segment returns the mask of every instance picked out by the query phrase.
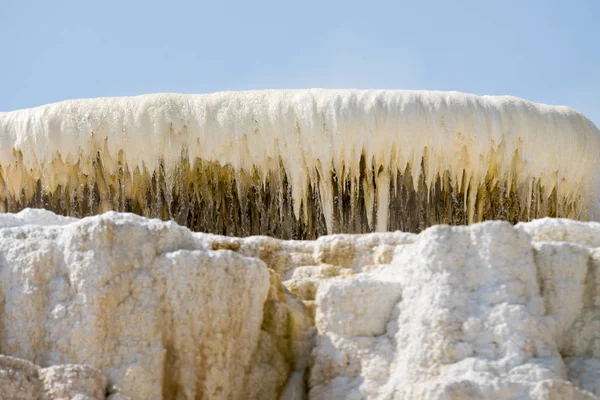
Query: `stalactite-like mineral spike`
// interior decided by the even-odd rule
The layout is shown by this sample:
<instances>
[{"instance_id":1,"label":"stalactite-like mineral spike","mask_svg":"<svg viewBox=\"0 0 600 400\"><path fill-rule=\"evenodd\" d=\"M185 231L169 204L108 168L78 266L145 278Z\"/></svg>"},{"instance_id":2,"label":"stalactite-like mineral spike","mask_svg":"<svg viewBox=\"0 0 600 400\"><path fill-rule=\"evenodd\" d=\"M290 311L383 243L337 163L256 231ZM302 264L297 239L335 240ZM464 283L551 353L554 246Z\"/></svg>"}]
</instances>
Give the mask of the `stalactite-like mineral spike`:
<instances>
[{"instance_id":1,"label":"stalactite-like mineral spike","mask_svg":"<svg viewBox=\"0 0 600 400\"><path fill-rule=\"evenodd\" d=\"M388 220L389 204L390 178L388 171L382 166L380 171L378 173L376 182L377 190L377 222L375 227L377 232L383 232L387 231Z\"/></svg>"},{"instance_id":2,"label":"stalactite-like mineral spike","mask_svg":"<svg viewBox=\"0 0 600 400\"><path fill-rule=\"evenodd\" d=\"M329 234L333 233L333 217L334 213L333 206L333 191L331 177L331 169L320 165L317 166L318 176L318 184L321 202L323 209L327 231Z\"/></svg>"},{"instance_id":3,"label":"stalactite-like mineral spike","mask_svg":"<svg viewBox=\"0 0 600 400\"><path fill-rule=\"evenodd\" d=\"M362 180L362 184L364 200L364 205L367 217L367 220L369 228L372 229L373 225L373 214L375 202L375 194L373 184L373 176L372 165L369 161L364 168L364 175Z\"/></svg>"}]
</instances>

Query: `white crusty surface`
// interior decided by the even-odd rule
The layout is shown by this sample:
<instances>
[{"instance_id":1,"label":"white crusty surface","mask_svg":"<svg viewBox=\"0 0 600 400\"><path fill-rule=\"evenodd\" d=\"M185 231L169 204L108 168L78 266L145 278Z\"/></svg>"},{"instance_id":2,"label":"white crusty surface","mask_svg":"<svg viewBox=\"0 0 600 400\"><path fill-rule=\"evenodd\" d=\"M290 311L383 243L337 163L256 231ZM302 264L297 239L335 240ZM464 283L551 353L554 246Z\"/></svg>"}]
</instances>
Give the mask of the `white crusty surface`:
<instances>
[{"instance_id":1,"label":"white crusty surface","mask_svg":"<svg viewBox=\"0 0 600 400\"><path fill-rule=\"evenodd\" d=\"M0 113L0 189L18 198L23 189L28 197L35 191L35 182L39 179L49 193L60 186L78 185L73 175L82 174L77 179L88 182L97 154L101 155L104 178L119 172L127 182L137 173L156 170L160 160L164 160L166 180L176 175L175 169L184 152L190 160L200 159L230 166L236 171L257 171L263 178L283 167L289 181L296 218L310 186L318 185L329 233L333 220L334 184L323 178L334 171L342 178L358 179L362 155L382 183L410 166L414 183L423 171L427 187L432 187L437 178L447 173L458 191L464 182L473 191L481 184L500 182L523 189L520 195L531 196L533 178L540 182L545 199L555 190L559 197L571 203L576 200L583 218L596 210L598 162L600 155L600 131L583 115L568 107L539 104L510 96L479 96L455 92L387 90L335 90L311 89L226 92L200 95L158 94L131 97L72 100L29 109ZM386 230L388 190L376 192L378 208L377 230ZM474 212L475 193L471 193L470 214ZM368 210L376 204L371 198L366 205Z\"/></svg>"},{"instance_id":2,"label":"white crusty surface","mask_svg":"<svg viewBox=\"0 0 600 400\"><path fill-rule=\"evenodd\" d=\"M155 399L233 398L238 399L396 399L600 399L600 233L599 224L547 219L512 226L504 222L489 222L460 227L435 226L417 235L397 232L362 235L330 235L314 241L285 241L264 237L236 238L194 233L175 224L127 214L110 213L81 220L64 219L46 211L27 210L15 215L0 214L0 353L30 361L44 368L0 363L0 384L23 393L22 399L32 399L48 381L73 383L50 385L54 393L85 389L107 377L107 392L112 398ZM37 373L37 380L23 380L28 373Z\"/></svg>"},{"instance_id":3,"label":"white crusty surface","mask_svg":"<svg viewBox=\"0 0 600 400\"><path fill-rule=\"evenodd\" d=\"M106 378L101 372L88 366L78 365L58 365L44 368L22 359L0 355L0 398L8 400L105 400L106 386Z\"/></svg>"},{"instance_id":4,"label":"white crusty surface","mask_svg":"<svg viewBox=\"0 0 600 400\"><path fill-rule=\"evenodd\" d=\"M0 339L1 353L21 357L41 365L76 363L90 365L102 370L108 376L111 391L121 391L135 399L159 399L166 389L190 399L202 392L213 398L219 396L239 398L249 383L244 380L260 336L264 305L269 288L269 273L263 262L226 251L213 252L205 249L205 244L185 228L135 216L110 213L65 225L43 226L27 225L0 229L0 290L4 298Z\"/></svg>"}]
</instances>

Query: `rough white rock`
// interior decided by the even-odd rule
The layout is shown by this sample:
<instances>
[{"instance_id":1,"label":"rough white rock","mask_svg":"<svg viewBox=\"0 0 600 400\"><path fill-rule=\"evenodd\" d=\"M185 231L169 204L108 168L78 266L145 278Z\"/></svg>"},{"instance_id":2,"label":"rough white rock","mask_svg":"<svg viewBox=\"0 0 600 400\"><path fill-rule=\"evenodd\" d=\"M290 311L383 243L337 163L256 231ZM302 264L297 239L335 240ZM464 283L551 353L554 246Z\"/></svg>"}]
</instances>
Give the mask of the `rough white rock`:
<instances>
[{"instance_id":1,"label":"rough white rock","mask_svg":"<svg viewBox=\"0 0 600 400\"><path fill-rule=\"evenodd\" d=\"M0 355L0 398L15 400L69 400L73 399L80 400L100 400L105 399L106 379L101 372L88 366L76 365L59 365L46 368L42 368L28 361L17 358Z\"/></svg>"},{"instance_id":2,"label":"rough white rock","mask_svg":"<svg viewBox=\"0 0 600 400\"><path fill-rule=\"evenodd\" d=\"M98 370L88 366L76 365L58 365L40 369L39 376L44 385L46 398L54 400L65 399L88 400L103 399L105 396L107 382L105 376Z\"/></svg>"},{"instance_id":3,"label":"rough white rock","mask_svg":"<svg viewBox=\"0 0 600 400\"><path fill-rule=\"evenodd\" d=\"M208 251L205 244L187 230L174 224L148 220L130 215L108 214L63 226L25 226L0 230L0 290L3 296L0 347L2 353L27 359L41 365L76 363L91 365L107 373L111 391L120 391L137 399L155 399L167 392L183 398L193 398L202 392L209 397L240 397L249 383L244 380L262 331L263 308L269 289L269 272L262 261L241 256L230 251Z\"/></svg>"},{"instance_id":4,"label":"rough white rock","mask_svg":"<svg viewBox=\"0 0 600 400\"><path fill-rule=\"evenodd\" d=\"M460 227L435 226L418 235L399 233L326 236L312 242L283 241L265 237L234 238L194 233L178 225L126 214L110 213L81 220L64 219L43 211L27 210L16 215L0 215L0 343L0 353L29 360L45 368L34 383L24 378L23 368L0 370L0 381L24 399L34 398L44 383L50 380L75 382L53 386L54 393L83 387L72 379L83 366L65 371L61 364L81 364L96 368L107 377L110 398L157 399L231 398L334 399L599 399L600 395L600 224L548 219L513 226L499 221ZM37 217L45 223L32 225Z\"/></svg>"}]
</instances>

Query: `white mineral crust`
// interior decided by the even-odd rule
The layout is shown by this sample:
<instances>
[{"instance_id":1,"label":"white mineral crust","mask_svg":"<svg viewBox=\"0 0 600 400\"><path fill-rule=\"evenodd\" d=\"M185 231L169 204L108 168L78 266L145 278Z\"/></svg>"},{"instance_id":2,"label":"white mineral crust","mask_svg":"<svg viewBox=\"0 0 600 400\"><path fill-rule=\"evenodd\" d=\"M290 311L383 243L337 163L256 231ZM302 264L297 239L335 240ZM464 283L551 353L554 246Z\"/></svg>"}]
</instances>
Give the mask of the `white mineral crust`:
<instances>
[{"instance_id":1,"label":"white mineral crust","mask_svg":"<svg viewBox=\"0 0 600 400\"><path fill-rule=\"evenodd\" d=\"M314 241L283 241L265 237L234 238L192 232L176 224L113 212L80 220L59 217L47 211L29 210L0 216L0 354L0 391L24 399L104 399L250 399L435 399L592 399L600 397L600 224L548 219L513 226L500 221L457 227L435 226L417 235L401 232L326 236Z\"/></svg>"},{"instance_id":2,"label":"white mineral crust","mask_svg":"<svg viewBox=\"0 0 600 400\"><path fill-rule=\"evenodd\" d=\"M74 194L82 184L122 186L128 196L137 198L141 176L154 173L163 162L165 179L171 184L176 181L178 163L184 158L227 165L237 171L256 172L264 181L270 173L286 172L296 219L309 194L309 186L319 191L328 232L333 232L335 184L328 178L335 171L339 183L347 179L358 183L362 156L374 175L365 181L367 218L377 203L377 221L372 222L378 231L386 231L389 198L388 181L409 168L415 186L421 173L427 187L432 188L438 178L448 174L458 191L464 184L470 222L476 212L477 190L481 185L502 183L517 188L523 201L532 194L534 180L539 183L544 200L555 193L561 201L578 205L576 217L586 218L598 212L596 202L600 189L596 176L600 159L600 131L583 115L568 107L539 104L510 96L479 96L454 92L384 90L335 90L312 89L227 92L199 95L157 94L132 97L74 100L0 114L0 201L9 196L31 198L36 191L38 179L46 193L69 187ZM102 181L95 182L94 168L101 168ZM121 184L105 183L119 175ZM379 190L373 188L375 179Z\"/></svg>"}]
</instances>

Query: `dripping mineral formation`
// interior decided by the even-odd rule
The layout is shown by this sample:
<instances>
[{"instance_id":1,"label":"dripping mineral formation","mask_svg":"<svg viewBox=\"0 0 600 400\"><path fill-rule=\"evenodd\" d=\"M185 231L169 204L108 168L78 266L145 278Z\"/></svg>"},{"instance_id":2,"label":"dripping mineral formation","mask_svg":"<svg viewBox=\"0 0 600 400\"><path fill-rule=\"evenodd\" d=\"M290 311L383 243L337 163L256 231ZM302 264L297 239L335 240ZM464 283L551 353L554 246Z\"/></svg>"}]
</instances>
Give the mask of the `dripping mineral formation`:
<instances>
[{"instance_id":1,"label":"dripping mineral formation","mask_svg":"<svg viewBox=\"0 0 600 400\"><path fill-rule=\"evenodd\" d=\"M327 233L344 232L353 233L393 230L418 232L436 223L461 224L491 219L515 222L546 216L588 219L597 215L599 131L590 121L572 109L537 104L512 97L481 97L458 93L403 91L298 90L217 93L208 95L158 95L69 101L31 109L0 114L0 209L15 212L27 207L46 208L67 216L81 217L114 210L174 220L194 230L237 236L263 234L283 238L314 238Z\"/></svg>"},{"instance_id":2,"label":"dripping mineral formation","mask_svg":"<svg viewBox=\"0 0 600 400\"><path fill-rule=\"evenodd\" d=\"M487 222L460 227L434 226L417 235L402 232L323 236L314 241L286 241L265 237L235 238L193 232L174 223L112 212L79 220L60 216L44 210L26 210L16 214L0 214L0 299L0 393L7 399L186 399L319 399L490 399L587 400L600 398L600 224L557 219L543 219L514 226L506 222Z\"/></svg>"}]
</instances>

